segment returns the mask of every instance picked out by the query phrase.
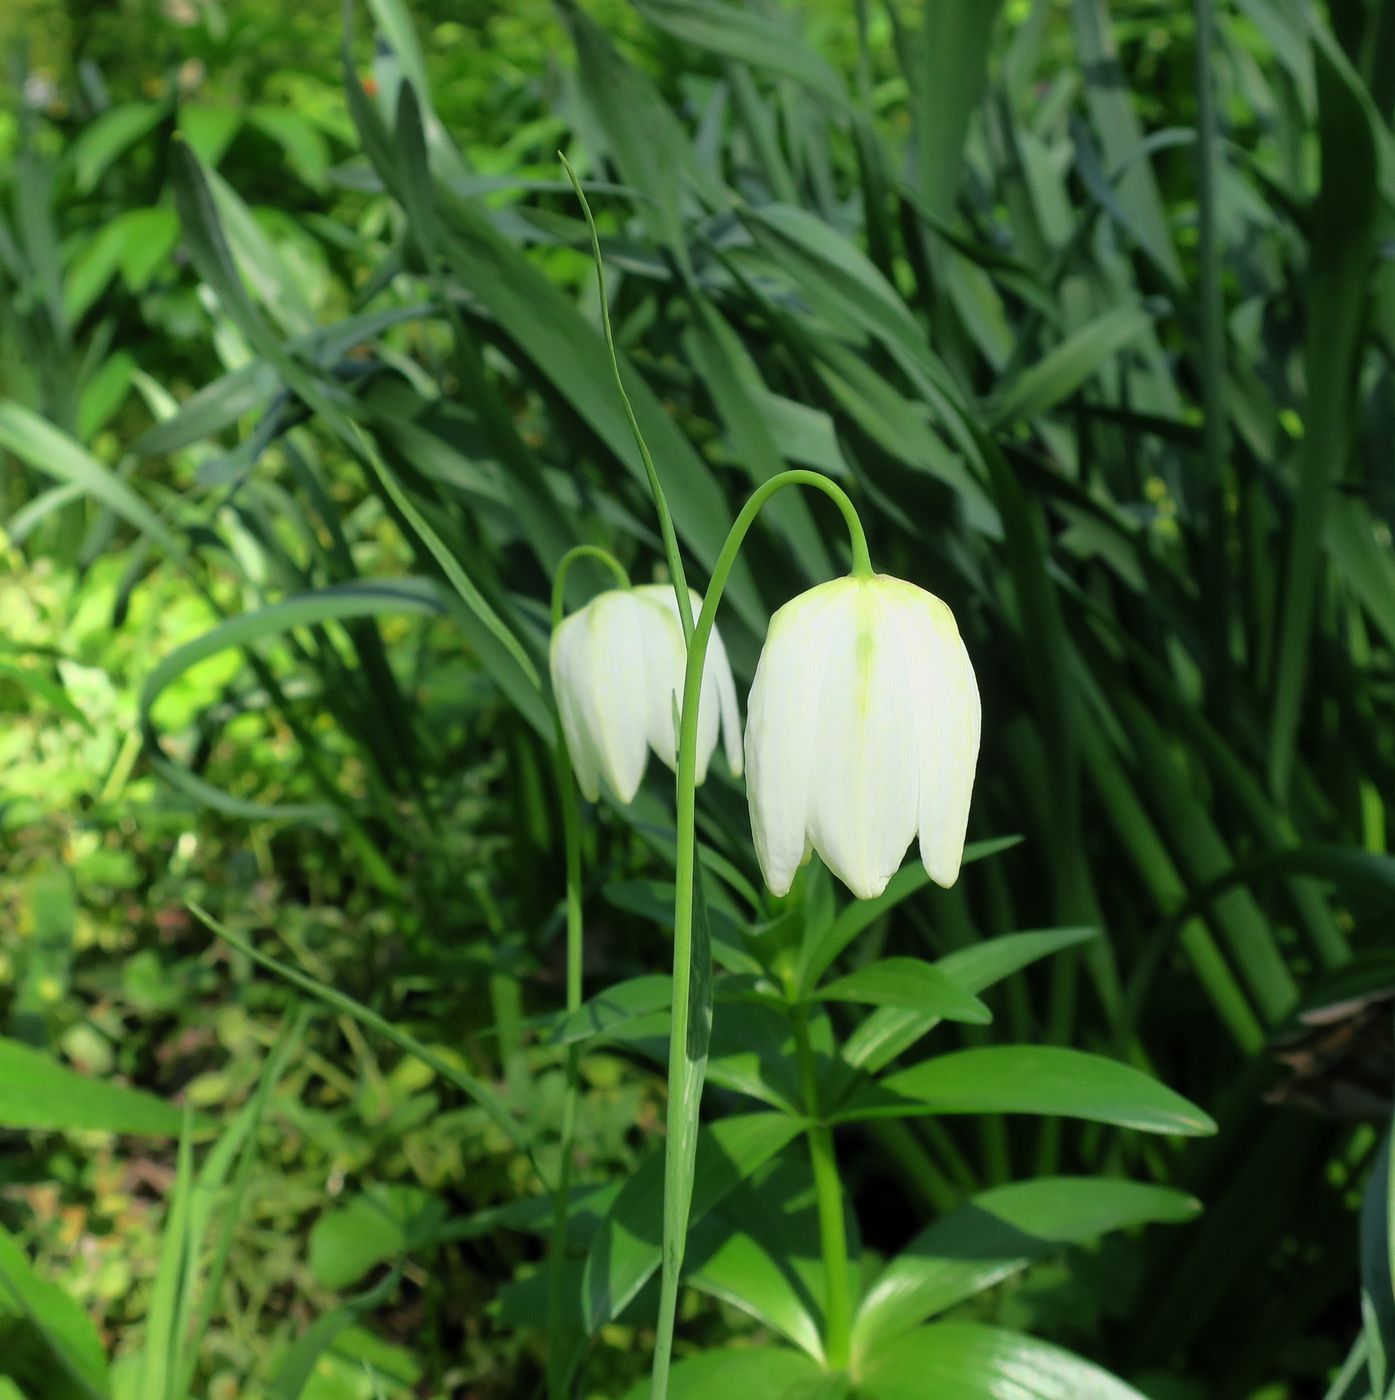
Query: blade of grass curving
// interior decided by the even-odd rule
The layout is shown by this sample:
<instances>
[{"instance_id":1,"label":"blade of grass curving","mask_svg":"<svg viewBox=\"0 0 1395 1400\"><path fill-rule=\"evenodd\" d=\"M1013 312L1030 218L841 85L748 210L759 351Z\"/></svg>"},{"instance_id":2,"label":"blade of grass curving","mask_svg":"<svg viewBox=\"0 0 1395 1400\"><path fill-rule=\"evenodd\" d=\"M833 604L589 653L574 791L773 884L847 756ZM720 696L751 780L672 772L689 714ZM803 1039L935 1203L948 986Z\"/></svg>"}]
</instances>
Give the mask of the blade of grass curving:
<instances>
[{"instance_id":1,"label":"blade of grass curving","mask_svg":"<svg viewBox=\"0 0 1395 1400\"><path fill-rule=\"evenodd\" d=\"M273 958L230 930L191 900L188 905L192 913L216 935L257 964L370 1029L421 1062L480 1106L490 1119L528 1159L543 1190L550 1191L552 1185L539 1165L532 1145L499 1096L487 1084L447 1061L409 1033L402 1030L366 1006L311 976Z\"/></svg>"},{"instance_id":2,"label":"blade of grass curving","mask_svg":"<svg viewBox=\"0 0 1395 1400\"><path fill-rule=\"evenodd\" d=\"M686 578L668 501L624 384L614 338L605 283L604 266L597 228L581 184L567 158L559 153L559 158L581 206L590 237L598 288L603 330L616 387L637 449L644 466L660 527L666 561L675 593L676 603L686 645L692 643L693 621Z\"/></svg>"},{"instance_id":3,"label":"blade of grass curving","mask_svg":"<svg viewBox=\"0 0 1395 1400\"><path fill-rule=\"evenodd\" d=\"M147 1311L140 1394L150 1400L178 1400L171 1387L178 1369L177 1358L183 1320L182 1304L185 1294L187 1272L192 1266L189 1235L190 1200L193 1184L191 1130L188 1114L180 1137L174 1182L171 1192L156 1276Z\"/></svg>"},{"instance_id":4,"label":"blade of grass curving","mask_svg":"<svg viewBox=\"0 0 1395 1400\"><path fill-rule=\"evenodd\" d=\"M192 572L192 562L184 544L124 479L90 455L63 431L28 408L12 401L0 402L0 445L40 472L72 485L105 505L153 541L177 564Z\"/></svg>"},{"instance_id":5,"label":"blade of grass curving","mask_svg":"<svg viewBox=\"0 0 1395 1400\"><path fill-rule=\"evenodd\" d=\"M348 804L267 804L234 797L202 779L168 757L161 746L151 712L164 689L193 666L229 647L246 647L294 628L323 622L375 616L384 612L438 615L442 609L435 585L423 579L369 580L334 586L229 618L164 657L147 676L139 700L140 727L154 768L175 786L220 811L249 820L327 820L342 815Z\"/></svg>"},{"instance_id":6,"label":"blade of grass curving","mask_svg":"<svg viewBox=\"0 0 1395 1400\"><path fill-rule=\"evenodd\" d=\"M0 1226L0 1311L8 1324L14 1311L27 1320L77 1390L63 1393L80 1393L89 1400L109 1400L110 1384L102 1343L94 1323L67 1291L39 1277L30 1266L24 1252Z\"/></svg>"},{"instance_id":7,"label":"blade of grass curving","mask_svg":"<svg viewBox=\"0 0 1395 1400\"><path fill-rule=\"evenodd\" d=\"M182 1334L184 1359L176 1394L181 1397L191 1393L204 1339L222 1295L222 1289L257 1148L256 1136L271 1096L282 1077L291 1051L302 1043L308 1015L304 1010L285 1018L282 1029L265 1060L254 1097L223 1137L223 1162L210 1161L200 1173L197 1190L210 1199L200 1203L202 1216L195 1235L196 1245L202 1242L208 1209L213 1206L212 1195L221 1190L232 1154L237 1156L231 1189L221 1207L221 1223L202 1291L202 1297L190 1327Z\"/></svg>"}]
</instances>

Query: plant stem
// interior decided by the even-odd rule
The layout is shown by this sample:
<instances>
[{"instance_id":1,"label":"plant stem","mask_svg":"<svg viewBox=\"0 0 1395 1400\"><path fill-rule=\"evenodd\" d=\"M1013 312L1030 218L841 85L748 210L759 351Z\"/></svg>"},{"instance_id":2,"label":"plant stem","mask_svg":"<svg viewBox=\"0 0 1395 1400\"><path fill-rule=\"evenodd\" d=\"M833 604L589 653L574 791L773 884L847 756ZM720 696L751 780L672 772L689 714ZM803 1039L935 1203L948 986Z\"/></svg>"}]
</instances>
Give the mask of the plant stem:
<instances>
[{"instance_id":1,"label":"plant stem","mask_svg":"<svg viewBox=\"0 0 1395 1400\"><path fill-rule=\"evenodd\" d=\"M644 439L623 381L610 318L602 258L597 228L580 182L566 157L559 152L559 159L580 202L590 235L598 288L603 330L620 399L645 470L658 517L666 561L677 599L680 622L686 643L691 645L693 626L685 573L668 504L650 452Z\"/></svg>"},{"instance_id":2,"label":"plant stem","mask_svg":"<svg viewBox=\"0 0 1395 1400\"><path fill-rule=\"evenodd\" d=\"M812 1168L826 1286L824 1348L827 1367L834 1371L846 1369L850 1361L852 1301L842 1189L830 1126L823 1121L815 1064L809 1040L804 1007L797 1003L791 1013L801 1086L810 1125L806 1133Z\"/></svg>"},{"instance_id":3,"label":"plant stem","mask_svg":"<svg viewBox=\"0 0 1395 1400\"><path fill-rule=\"evenodd\" d=\"M554 1199L554 1216L548 1264L548 1323L547 1392L550 1400L563 1400L568 1386L566 1332L562 1317L566 1234L575 1128L579 1096L579 1045L568 1046L560 1137L560 1161ZM565 872L566 968L565 1008L570 1013L581 1008L583 937L581 833L577 791L559 715L555 722L553 761L562 819ZM605 549L581 544L564 553L554 576L551 599L551 622L554 633L563 619L566 577L575 561L586 557L600 562L614 574L622 587L629 588L629 579L622 565Z\"/></svg>"},{"instance_id":4,"label":"plant stem","mask_svg":"<svg viewBox=\"0 0 1395 1400\"><path fill-rule=\"evenodd\" d=\"M740 511L721 549L687 651L678 740L676 795L676 868L673 991L670 1044L661 1291L651 1395L653 1400L666 1400L679 1279L684 1253L692 1190L697 1123L706 1058L708 1004L699 1003L699 1025L692 1026L693 920L696 872L695 800L698 715L704 662L719 602L745 536L765 502L787 485L807 485L822 491L837 503L849 528L855 575L868 576L872 571L864 532L851 500L839 485L817 472L795 469L773 476L756 489ZM708 991L709 971L704 966L699 991Z\"/></svg>"},{"instance_id":5,"label":"plant stem","mask_svg":"<svg viewBox=\"0 0 1395 1400\"><path fill-rule=\"evenodd\" d=\"M570 1191L573 1148L579 1093L579 1046L574 1042L567 1049L565 1084L560 1135L560 1161L554 1198L554 1217L548 1263L548 1319L547 1392L550 1400L563 1400L566 1389L566 1329L563 1323L566 1228ZM582 1001L583 920L582 916L580 826L577 794L559 718L556 725L553 753L562 819L566 877L566 1010L570 1013L579 1009Z\"/></svg>"}]
</instances>

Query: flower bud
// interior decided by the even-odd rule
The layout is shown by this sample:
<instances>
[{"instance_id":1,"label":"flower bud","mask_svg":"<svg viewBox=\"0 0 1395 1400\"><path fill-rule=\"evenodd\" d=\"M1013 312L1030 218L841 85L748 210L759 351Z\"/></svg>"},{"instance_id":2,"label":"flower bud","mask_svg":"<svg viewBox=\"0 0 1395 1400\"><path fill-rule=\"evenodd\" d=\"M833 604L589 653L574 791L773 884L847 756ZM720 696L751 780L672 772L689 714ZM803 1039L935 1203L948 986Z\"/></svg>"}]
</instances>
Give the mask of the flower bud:
<instances>
[{"instance_id":1,"label":"flower bud","mask_svg":"<svg viewBox=\"0 0 1395 1400\"><path fill-rule=\"evenodd\" d=\"M686 653L674 589L666 584L605 591L562 621L552 636L549 653L551 677L569 755L582 793L591 802L599 798L601 778L622 804L632 802L644 774L651 748L671 769L676 763L675 712L681 701ZM722 641L714 627L705 659L697 738L697 781L703 780L721 728L728 764L735 775L741 772L742 756L735 686ZM689 591L694 618L701 607L701 596Z\"/></svg>"}]
</instances>

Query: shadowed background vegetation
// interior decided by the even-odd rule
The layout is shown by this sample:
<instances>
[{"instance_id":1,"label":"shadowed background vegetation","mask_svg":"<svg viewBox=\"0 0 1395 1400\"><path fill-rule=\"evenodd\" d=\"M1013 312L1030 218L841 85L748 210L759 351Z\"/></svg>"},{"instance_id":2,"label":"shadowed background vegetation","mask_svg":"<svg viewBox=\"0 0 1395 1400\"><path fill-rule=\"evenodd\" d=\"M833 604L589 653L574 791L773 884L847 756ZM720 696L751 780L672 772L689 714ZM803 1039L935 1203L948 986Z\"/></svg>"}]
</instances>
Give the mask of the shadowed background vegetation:
<instances>
[{"instance_id":1,"label":"shadowed background vegetation","mask_svg":"<svg viewBox=\"0 0 1395 1400\"><path fill-rule=\"evenodd\" d=\"M587 231L555 153L575 164L597 217L624 376L699 589L743 498L787 466L826 471L857 500L877 563L951 604L979 675L985 732L969 840L992 843L946 893L911 866L879 902L850 907L815 863L782 908L760 893L741 787L717 764L697 802L720 963L735 977L797 927L831 939L842 970L901 953L942 960L1013 931L1082 929L987 993L995 1024L938 1028L944 1049L1017 1041L1097 1051L1147 1070L1217 1119L1214 1138L1144 1138L1110 1125L1003 1115L867 1119L838 1137L866 1273L940 1220L925 1252L975 1264L933 1310L1059 1343L1158 1400L1386 1400L1395 1387L1390 1251L1395 741L1395 9L1391 1L857 0L326 4L18 0L0 23L0 851L0 1396L524 1396L541 1391L548 1205L533 1168L555 1169L565 1050L561 937L562 860L545 674L550 575L570 545L605 544L645 583L664 576L648 490L606 359ZM617 1396L646 1373L655 1293L609 1206L656 1146L664 1105L660 1047L673 859L672 779L655 764L636 804L586 812L587 995L624 984L603 1035L585 1038L572 1243L582 1395ZM799 1336L790 1297L720 1242L800 1265L813 1230L803 1158L772 1139L695 1236L678 1353ZM844 527L821 497L784 495L754 529L719 619L744 700L770 611L847 566ZM743 1099L785 1109L760 1015L719 995L708 1106L717 1124ZM994 1216L987 1191L1067 1173L1175 1188L1150 1208ZM926 1030L881 1008L837 1052L850 1072L886 1068ZM257 964L253 950L300 969L310 994ZM603 582L573 570L574 607Z\"/></svg>"}]
</instances>

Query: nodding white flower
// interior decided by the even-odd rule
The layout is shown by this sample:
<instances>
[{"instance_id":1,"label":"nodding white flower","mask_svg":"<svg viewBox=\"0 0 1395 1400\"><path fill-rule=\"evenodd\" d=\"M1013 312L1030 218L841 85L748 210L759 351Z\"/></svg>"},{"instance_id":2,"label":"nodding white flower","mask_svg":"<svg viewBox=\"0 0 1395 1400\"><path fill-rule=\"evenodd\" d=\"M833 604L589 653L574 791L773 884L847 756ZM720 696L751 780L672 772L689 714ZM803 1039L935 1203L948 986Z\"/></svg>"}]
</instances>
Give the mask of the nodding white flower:
<instances>
[{"instance_id":1,"label":"nodding white flower","mask_svg":"<svg viewBox=\"0 0 1395 1400\"><path fill-rule=\"evenodd\" d=\"M925 870L940 886L952 886L959 872L980 738L980 702L975 676L950 609L940 599L913 584L885 575L851 576L817 586L786 603L772 618L748 701L745 745L749 802L756 850L767 885L777 896L786 893L811 848L860 899L882 893L917 832Z\"/></svg>"},{"instance_id":2,"label":"nodding white flower","mask_svg":"<svg viewBox=\"0 0 1395 1400\"><path fill-rule=\"evenodd\" d=\"M552 635L549 654L551 677L567 747L580 789L588 800L598 800L601 778L623 804L632 801L642 779L650 748L672 769L676 763L675 711L681 703L686 652L676 596L669 584L605 591L562 621ZM743 770L739 718L733 677L721 639L714 627L705 660L697 735L697 782L703 781L721 727L729 767L736 776ZM701 595L689 590L694 619L701 607Z\"/></svg>"}]
</instances>

